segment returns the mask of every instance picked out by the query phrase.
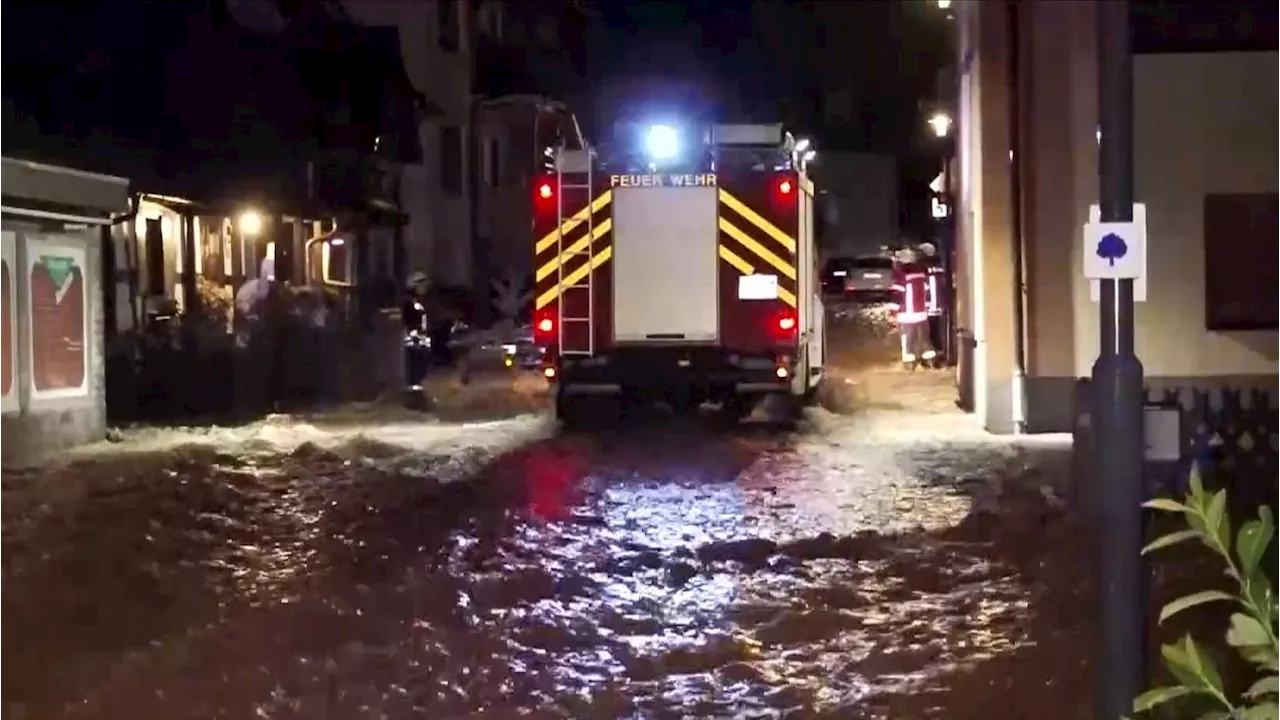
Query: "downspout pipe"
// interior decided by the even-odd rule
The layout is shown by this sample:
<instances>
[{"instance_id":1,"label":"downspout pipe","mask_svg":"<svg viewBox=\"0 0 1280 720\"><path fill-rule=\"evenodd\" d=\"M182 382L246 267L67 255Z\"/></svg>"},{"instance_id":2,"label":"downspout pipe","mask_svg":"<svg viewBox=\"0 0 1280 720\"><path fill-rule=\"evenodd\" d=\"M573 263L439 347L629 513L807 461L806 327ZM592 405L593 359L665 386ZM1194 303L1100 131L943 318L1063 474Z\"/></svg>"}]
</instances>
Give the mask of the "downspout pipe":
<instances>
[{"instance_id":1,"label":"downspout pipe","mask_svg":"<svg viewBox=\"0 0 1280 720\"><path fill-rule=\"evenodd\" d=\"M1010 162L1012 267L1013 271L1012 300L1014 330L1013 339L1013 374L1011 391L1012 419L1015 434L1021 435L1027 432L1025 391L1027 355L1026 344L1026 301L1024 259L1025 253L1023 212L1022 203L1023 198L1022 175L1023 159L1021 129L1023 105L1020 92L1020 51L1018 1L1006 0L1007 11L1009 56L1008 69Z\"/></svg>"},{"instance_id":2,"label":"downspout pipe","mask_svg":"<svg viewBox=\"0 0 1280 720\"><path fill-rule=\"evenodd\" d=\"M117 266L116 248L113 233L114 226L123 223L128 223L123 241L132 244L132 257L136 266L137 256L137 245L135 220L140 208L142 192L133 192L129 199L129 208L127 212L111 216L109 225L102 227L102 276L104 284L104 332L109 339L119 331L116 312ZM129 267L130 306L131 318L135 328L140 324L137 301L138 293L136 267ZM125 248L126 259L130 257L129 249Z\"/></svg>"}]
</instances>

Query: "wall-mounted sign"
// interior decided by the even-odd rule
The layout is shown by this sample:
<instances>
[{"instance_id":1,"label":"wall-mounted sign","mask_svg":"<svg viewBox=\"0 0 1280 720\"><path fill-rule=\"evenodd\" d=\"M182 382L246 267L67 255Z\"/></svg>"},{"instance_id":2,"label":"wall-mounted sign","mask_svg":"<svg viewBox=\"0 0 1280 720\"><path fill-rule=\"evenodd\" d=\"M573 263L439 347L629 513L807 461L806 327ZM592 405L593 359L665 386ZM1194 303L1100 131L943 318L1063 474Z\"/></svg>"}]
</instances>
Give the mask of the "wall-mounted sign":
<instances>
[{"instance_id":1,"label":"wall-mounted sign","mask_svg":"<svg viewBox=\"0 0 1280 720\"><path fill-rule=\"evenodd\" d=\"M15 380L17 359L16 350L16 330L14 309L16 297L16 233L6 232L0 235L0 297L0 331L2 331L2 357L0 357L0 394L2 394L4 410L16 409L18 405Z\"/></svg>"},{"instance_id":2,"label":"wall-mounted sign","mask_svg":"<svg viewBox=\"0 0 1280 720\"><path fill-rule=\"evenodd\" d=\"M948 203L944 202L938 197L931 197L931 205L932 217L936 219L944 219L950 215L950 206Z\"/></svg>"},{"instance_id":3,"label":"wall-mounted sign","mask_svg":"<svg viewBox=\"0 0 1280 720\"><path fill-rule=\"evenodd\" d=\"M29 275L29 311L31 350L31 385L33 399L43 399L84 396L88 391L87 352L88 308L86 257L83 247L56 237L27 236L26 241L27 271Z\"/></svg>"}]
</instances>

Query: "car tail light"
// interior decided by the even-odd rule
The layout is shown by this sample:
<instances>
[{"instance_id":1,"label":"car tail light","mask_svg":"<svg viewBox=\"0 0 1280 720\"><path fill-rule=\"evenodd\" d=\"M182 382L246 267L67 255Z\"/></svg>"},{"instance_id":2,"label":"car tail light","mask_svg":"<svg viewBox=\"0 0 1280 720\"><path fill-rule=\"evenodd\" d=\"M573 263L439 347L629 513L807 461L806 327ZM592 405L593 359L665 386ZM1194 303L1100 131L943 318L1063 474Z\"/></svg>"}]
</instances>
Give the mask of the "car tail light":
<instances>
[{"instance_id":1,"label":"car tail light","mask_svg":"<svg viewBox=\"0 0 1280 720\"><path fill-rule=\"evenodd\" d=\"M781 195L790 195L794 189L791 180L784 178L778 183L778 190Z\"/></svg>"},{"instance_id":2,"label":"car tail light","mask_svg":"<svg viewBox=\"0 0 1280 720\"><path fill-rule=\"evenodd\" d=\"M777 323L777 328L783 332L790 332L794 330L796 326L796 319L790 315L783 315L778 318Z\"/></svg>"}]
</instances>

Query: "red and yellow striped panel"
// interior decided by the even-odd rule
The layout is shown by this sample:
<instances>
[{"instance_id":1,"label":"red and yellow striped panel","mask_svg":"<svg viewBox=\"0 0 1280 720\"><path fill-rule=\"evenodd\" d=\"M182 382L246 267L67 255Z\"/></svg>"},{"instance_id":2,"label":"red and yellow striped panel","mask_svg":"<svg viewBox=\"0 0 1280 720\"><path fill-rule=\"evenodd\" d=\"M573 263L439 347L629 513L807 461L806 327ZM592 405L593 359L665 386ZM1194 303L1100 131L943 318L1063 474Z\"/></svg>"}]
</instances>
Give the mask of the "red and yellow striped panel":
<instances>
[{"instance_id":1,"label":"red and yellow striped panel","mask_svg":"<svg viewBox=\"0 0 1280 720\"><path fill-rule=\"evenodd\" d=\"M794 308L797 303L797 292L795 218L788 220L786 203L775 200L759 200L750 205L729 189L722 187L719 191L719 257L743 275L760 274L775 274L779 279L779 300Z\"/></svg>"},{"instance_id":2,"label":"red and yellow striped panel","mask_svg":"<svg viewBox=\"0 0 1280 720\"><path fill-rule=\"evenodd\" d=\"M610 235L612 223L610 215L611 191L606 190L592 198L592 202L565 219L558 227L554 225L537 239L534 252L534 265L535 311L543 309L556 300L559 287L577 285L585 281L588 268L597 269L612 258Z\"/></svg>"}]
</instances>

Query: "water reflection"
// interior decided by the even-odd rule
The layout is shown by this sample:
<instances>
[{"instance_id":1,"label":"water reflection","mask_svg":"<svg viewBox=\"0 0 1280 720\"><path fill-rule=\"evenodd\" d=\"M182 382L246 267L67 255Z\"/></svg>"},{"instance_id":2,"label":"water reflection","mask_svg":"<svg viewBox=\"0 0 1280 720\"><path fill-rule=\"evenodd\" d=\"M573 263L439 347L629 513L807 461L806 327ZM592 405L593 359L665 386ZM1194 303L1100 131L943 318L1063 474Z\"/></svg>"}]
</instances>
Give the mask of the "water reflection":
<instances>
[{"instance_id":1,"label":"water reflection","mask_svg":"<svg viewBox=\"0 0 1280 720\"><path fill-rule=\"evenodd\" d=\"M5 712L24 718L87 717L123 718L512 717L796 717L927 717L947 706L935 696L958 676L1028 647L1032 589L1022 569L993 554L988 537L948 531L884 535L883 527L956 527L968 506L952 491L915 483L890 454L858 446L841 451L796 439L654 434L633 438L559 438L499 459L467 484L440 485L425 472L401 473L406 461L313 450L263 461L214 456L123 475L110 496L66 521L50 516L5 521ZM418 470L459 460L416 457ZM981 467L993 458L968 455L960 460Z\"/></svg>"}]
</instances>

